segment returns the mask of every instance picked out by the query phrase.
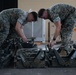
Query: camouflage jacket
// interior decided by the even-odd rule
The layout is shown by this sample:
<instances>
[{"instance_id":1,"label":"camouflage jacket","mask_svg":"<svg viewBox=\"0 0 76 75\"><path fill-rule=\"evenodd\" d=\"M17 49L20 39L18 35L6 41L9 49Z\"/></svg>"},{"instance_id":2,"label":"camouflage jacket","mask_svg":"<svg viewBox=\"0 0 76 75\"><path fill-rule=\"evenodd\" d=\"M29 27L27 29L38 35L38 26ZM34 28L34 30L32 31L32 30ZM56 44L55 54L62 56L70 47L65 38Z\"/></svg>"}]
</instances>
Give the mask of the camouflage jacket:
<instances>
[{"instance_id":1,"label":"camouflage jacket","mask_svg":"<svg viewBox=\"0 0 76 75\"><path fill-rule=\"evenodd\" d=\"M48 9L50 16L51 18L49 19L53 22L61 21L61 22L68 18L69 15L74 13L76 9L75 7L65 4L57 4L49 8Z\"/></svg>"},{"instance_id":2,"label":"camouflage jacket","mask_svg":"<svg viewBox=\"0 0 76 75\"><path fill-rule=\"evenodd\" d=\"M2 25L6 25L8 29L10 26L9 32L9 36L16 37L17 33L15 30L16 23L18 22L22 25L24 25L28 22L26 20L28 13L20 9L16 8L11 8L13 9L8 9L4 10L1 12L0 13L0 25L2 22Z\"/></svg>"},{"instance_id":3,"label":"camouflage jacket","mask_svg":"<svg viewBox=\"0 0 76 75\"><path fill-rule=\"evenodd\" d=\"M15 26L18 21L21 25L23 25L27 23L26 20L26 18L28 14L28 13L20 9L16 8L11 8L13 9L9 9L3 10L4 11L0 12L0 16L2 16L3 20L4 20L10 23L10 25L11 25Z\"/></svg>"}]
</instances>

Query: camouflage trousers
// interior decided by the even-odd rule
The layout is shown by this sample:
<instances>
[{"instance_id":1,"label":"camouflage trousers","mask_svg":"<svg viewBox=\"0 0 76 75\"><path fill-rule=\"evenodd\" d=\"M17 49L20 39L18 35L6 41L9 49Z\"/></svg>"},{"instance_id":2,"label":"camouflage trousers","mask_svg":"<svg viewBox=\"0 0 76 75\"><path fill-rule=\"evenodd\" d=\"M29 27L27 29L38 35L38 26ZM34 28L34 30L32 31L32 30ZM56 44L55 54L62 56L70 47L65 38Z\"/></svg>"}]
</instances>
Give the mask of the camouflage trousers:
<instances>
[{"instance_id":1,"label":"camouflage trousers","mask_svg":"<svg viewBox=\"0 0 76 75\"><path fill-rule=\"evenodd\" d=\"M63 21L61 30L61 34L59 35L61 35L62 45L63 45L65 50L69 51L73 49L70 48L71 43L70 45L71 42L72 34L74 26L76 22L76 10L75 12L71 14L67 17L65 21Z\"/></svg>"},{"instance_id":2,"label":"camouflage trousers","mask_svg":"<svg viewBox=\"0 0 76 75\"><path fill-rule=\"evenodd\" d=\"M1 47L1 46L7 37L9 33L9 30L10 26L8 20L7 22L7 18L5 21L2 15L0 13L0 60L1 62L2 51L3 51Z\"/></svg>"},{"instance_id":3,"label":"camouflage trousers","mask_svg":"<svg viewBox=\"0 0 76 75\"><path fill-rule=\"evenodd\" d=\"M14 28L12 26L11 28L10 22L6 19L8 18L4 18L1 14L0 17L0 57L2 54L2 50L3 52L2 46L5 44L3 43L10 39L20 38L19 39L21 38L17 35L17 34Z\"/></svg>"},{"instance_id":4,"label":"camouflage trousers","mask_svg":"<svg viewBox=\"0 0 76 75\"><path fill-rule=\"evenodd\" d=\"M0 47L4 41L7 37L9 33L10 25L8 21L7 20L3 20L5 19L0 15Z\"/></svg>"},{"instance_id":5,"label":"camouflage trousers","mask_svg":"<svg viewBox=\"0 0 76 75\"><path fill-rule=\"evenodd\" d=\"M3 44L3 43L5 40L10 40L10 39L20 39L21 42L21 40L18 34L17 34L17 32L15 31L15 28L10 23L8 20L5 16L0 15L0 49ZM1 50L1 49L0 50Z\"/></svg>"},{"instance_id":6,"label":"camouflage trousers","mask_svg":"<svg viewBox=\"0 0 76 75\"><path fill-rule=\"evenodd\" d=\"M15 27L14 29L15 26L13 28L13 25L11 25L9 20L8 20L6 16L0 14L0 47L6 39L10 39L15 38L13 39L18 38L20 38L16 31L15 32Z\"/></svg>"}]
</instances>

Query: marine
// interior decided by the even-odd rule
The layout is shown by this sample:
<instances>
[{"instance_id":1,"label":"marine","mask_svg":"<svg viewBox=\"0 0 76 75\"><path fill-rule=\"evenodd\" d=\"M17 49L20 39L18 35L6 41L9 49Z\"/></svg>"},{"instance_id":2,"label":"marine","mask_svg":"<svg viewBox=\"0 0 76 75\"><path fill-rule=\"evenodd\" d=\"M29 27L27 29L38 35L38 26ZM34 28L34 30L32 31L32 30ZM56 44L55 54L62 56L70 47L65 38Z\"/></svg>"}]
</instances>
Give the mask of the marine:
<instances>
[{"instance_id":1,"label":"marine","mask_svg":"<svg viewBox=\"0 0 76 75\"><path fill-rule=\"evenodd\" d=\"M11 9L7 9L0 12L0 61L1 63L2 50L3 52L2 46L3 46L5 41L8 40L13 39L20 38L25 42L27 42L28 41L26 36L25 36L24 32L23 28L24 30L24 26L26 23L34 21L34 22L37 21L37 13L35 11L29 12L27 12L21 9L17 8L13 8Z\"/></svg>"},{"instance_id":2,"label":"marine","mask_svg":"<svg viewBox=\"0 0 76 75\"><path fill-rule=\"evenodd\" d=\"M56 27L54 35L52 41L50 43L51 47L55 44L57 40L55 39L60 35L61 36L62 44L65 50L68 51L69 54L70 49L71 51L70 44L72 36L73 29L75 24L76 24L76 8L70 5L66 4L57 4L47 9L42 8L42 9L39 10L38 15L39 17L44 19L48 19L52 22L53 22Z\"/></svg>"}]
</instances>

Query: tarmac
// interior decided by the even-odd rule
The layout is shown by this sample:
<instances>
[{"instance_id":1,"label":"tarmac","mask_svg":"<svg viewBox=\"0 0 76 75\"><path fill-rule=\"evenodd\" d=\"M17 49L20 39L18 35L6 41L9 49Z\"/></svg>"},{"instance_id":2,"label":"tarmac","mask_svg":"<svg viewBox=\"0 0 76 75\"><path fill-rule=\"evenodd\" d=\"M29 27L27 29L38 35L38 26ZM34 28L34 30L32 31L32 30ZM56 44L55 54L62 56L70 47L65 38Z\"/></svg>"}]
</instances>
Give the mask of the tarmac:
<instances>
[{"instance_id":1,"label":"tarmac","mask_svg":"<svg viewBox=\"0 0 76 75\"><path fill-rule=\"evenodd\" d=\"M1 69L0 71L0 75L76 75L76 68L41 68L37 69L36 68L32 69Z\"/></svg>"}]
</instances>

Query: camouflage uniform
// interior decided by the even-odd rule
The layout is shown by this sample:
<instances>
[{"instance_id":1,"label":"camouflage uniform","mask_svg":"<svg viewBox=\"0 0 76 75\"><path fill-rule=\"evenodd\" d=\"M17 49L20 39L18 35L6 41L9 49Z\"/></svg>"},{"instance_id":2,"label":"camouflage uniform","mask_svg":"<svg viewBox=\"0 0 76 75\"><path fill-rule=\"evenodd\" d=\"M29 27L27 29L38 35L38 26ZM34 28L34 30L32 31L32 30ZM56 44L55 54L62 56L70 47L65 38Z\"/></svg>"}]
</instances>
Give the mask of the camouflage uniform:
<instances>
[{"instance_id":1,"label":"camouflage uniform","mask_svg":"<svg viewBox=\"0 0 76 75\"><path fill-rule=\"evenodd\" d=\"M26 20L28 13L20 9L16 8L11 8L13 9L2 10L4 11L0 12L0 47L6 38L8 39L10 38L14 38L19 37L15 30L16 23L18 22L22 25L26 24L28 22Z\"/></svg>"},{"instance_id":2,"label":"camouflage uniform","mask_svg":"<svg viewBox=\"0 0 76 75\"><path fill-rule=\"evenodd\" d=\"M62 43L65 48L65 50L69 50L70 48L70 43L72 35L72 30L73 32L74 25L76 22L76 8L72 6L65 4L59 4L55 5L52 7L48 9L48 10L50 14L50 18L49 18L52 22L56 23L54 22L61 21L62 25L61 30L60 36L61 34Z\"/></svg>"}]
</instances>

